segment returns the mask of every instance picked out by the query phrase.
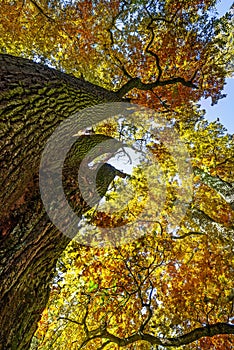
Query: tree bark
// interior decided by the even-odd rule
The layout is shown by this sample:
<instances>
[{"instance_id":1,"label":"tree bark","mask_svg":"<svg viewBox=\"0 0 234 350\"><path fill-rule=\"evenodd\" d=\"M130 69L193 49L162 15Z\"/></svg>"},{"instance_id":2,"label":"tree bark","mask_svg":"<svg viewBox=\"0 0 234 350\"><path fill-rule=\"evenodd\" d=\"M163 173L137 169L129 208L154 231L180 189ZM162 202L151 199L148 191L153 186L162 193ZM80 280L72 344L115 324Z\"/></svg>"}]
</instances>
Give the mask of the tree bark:
<instances>
[{"instance_id":1,"label":"tree bark","mask_svg":"<svg viewBox=\"0 0 234 350\"><path fill-rule=\"evenodd\" d=\"M117 94L73 77L28 60L7 55L0 55L0 107L1 153L0 157L1 165L0 203L1 241L0 253L1 257L0 268L0 349L8 349L15 350L28 349L42 312L46 305L49 294L49 284L53 274L57 259L71 239L60 233L50 221L46 213L40 196L38 175L41 155L47 140L61 121L78 111L84 108L107 102L121 101ZM84 202L78 209L80 214L86 211L89 207ZM82 141L92 140L98 142L94 135Z\"/></svg>"}]
</instances>

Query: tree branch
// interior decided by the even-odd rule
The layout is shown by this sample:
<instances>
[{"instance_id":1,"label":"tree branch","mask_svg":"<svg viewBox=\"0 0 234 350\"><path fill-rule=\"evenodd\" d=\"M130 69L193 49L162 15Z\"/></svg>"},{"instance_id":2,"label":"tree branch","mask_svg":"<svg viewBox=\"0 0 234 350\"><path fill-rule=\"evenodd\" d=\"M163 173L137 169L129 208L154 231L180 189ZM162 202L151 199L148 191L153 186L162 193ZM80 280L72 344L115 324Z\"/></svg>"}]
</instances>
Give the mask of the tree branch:
<instances>
[{"instance_id":1,"label":"tree branch","mask_svg":"<svg viewBox=\"0 0 234 350\"><path fill-rule=\"evenodd\" d=\"M49 15L44 12L42 8L38 5L36 1L32 0L29 1L36 7L38 11L50 21L53 22L55 22L55 20L49 16Z\"/></svg>"},{"instance_id":2,"label":"tree branch","mask_svg":"<svg viewBox=\"0 0 234 350\"><path fill-rule=\"evenodd\" d=\"M138 88L140 90L151 90L157 87L162 86L172 85L177 83L181 83L184 86L189 87L194 89L198 89L198 87L191 81L186 81L184 78L180 77L176 77L162 81L158 81L158 80L152 83L144 83L139 79L141 78L132 78L117 91L116 92L117 96L121 98L134 88Z\"/></svg>"},{"instance_id":3,"label":"tree branch","mask_svg":"<svg viewBox=\"0 0 234 350\"><path fill-rule=\"evenodd\" d=\"M191 213L192 221L199 227L199 231L206 234L215 236L222 240L229 241L232 237L234 233L234 228L232 227L226 227L223 225L219 223L214 220L204 212L198 208L194 207L191 209Z\"/></svg>"},{"instance_id":4,"label":"tree branch","mask_svg":"<svg viewBox=\"0 0 234 350\"><path fill-rule=\"evenodd\" d=\"M74 323L78 325L81 325L84 324L73 319L66 317L59 317L58 320L64 320Z\"/></svg>"},{"instance_id":5,"label":"tree branch","mask_svg":"<svg viewBox=\"0 0 234 350\"><path fill-rule=\"evenodd\" d=\"M171 236L172 239L183 239L189 236L194 235L205 235L205 233L199 232L190 232L186 233L184 235L178 236Z\"/></svg>"},{"instance_id":6,"label":"tree branch","mask_svg":"<svg viewBox=\"0 0 234 350\"><path fill-rule=\"evenodd\" d=\"M160 86L172 85L173 84L180 83L184 86L195 89L199 88L193 82L197 73L196 70L192 78L188 81L181 77L176 77L169 79L161 81L162 71L160 64L159 56L155 52L150 49L150 47L153 43L155 38L154 31L152 26L154 19L146 8L147 13L150 18L150 21L146 28L150 31L151 36L149 41L145 49L146 54L148 54L154 57L156 65L158 71L158 75L156 81L152 83L143 83L140 79L136 77L134 78L129 76L128 72L127 72L121 67L124 73L130 80L125 84L116 92L119 97L123 97L125 95L134 88L138 88L140 90L152 90L157 87Z\"/></svg>"},{"instance_id":7,"label":"tree branch","mask_svg":"<svg viewBox=\"0 0 234 350\"><path fill-rule=\"evenodd\" d=\"M172 338L164 338L152 336L152 335L139 332L127 338L120 338L110 333L106 330L102 333L101 337L104 337L117 344L120 346L126 346L140 340L146 341L153 345L158 345L170 347L178 347L184 345L189 344L203 337L212 337L216 335L225 334L234 334L234 325L226 323L218 323L203 327L197 328L188 333L181 336L176 337Z\"/></svg>"},{"instance_id":8,"label":"tree branch","mask_svg":"<svg viewBox=\"0 0 234 350\"><path fill-rule=\"evenodd\" d=\"M217 191L217 192L231 207L234 211L234 185L221 179L218 175L214 176L213 176L201 169L197 167L194 167L194 174L200 176L203 183L211 187L212 188Z\"/></svg>"}]
</instances>

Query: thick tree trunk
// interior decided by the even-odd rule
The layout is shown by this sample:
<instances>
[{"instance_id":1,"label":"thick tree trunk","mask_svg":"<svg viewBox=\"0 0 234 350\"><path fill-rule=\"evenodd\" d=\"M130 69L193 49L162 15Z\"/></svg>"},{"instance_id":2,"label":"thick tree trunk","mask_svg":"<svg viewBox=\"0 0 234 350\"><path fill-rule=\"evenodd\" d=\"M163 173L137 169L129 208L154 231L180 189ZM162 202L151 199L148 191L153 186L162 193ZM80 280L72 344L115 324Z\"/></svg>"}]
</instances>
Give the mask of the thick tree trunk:
<instances>
[{"instance_id":1,"label":"thick tree trunk","mask_svg":"<svg viewBox=\"0 0 234 350\"><path fill-rule=\"evenodd\" d=\"M116 94L89 83L34 63L28 60L7 55L0 55L0 88L1 172L0 205L1 234L0 291L0 349L28 349L39 319L48 299L49 291L49 286L58 257L69 242L69 238L65 236L56 229L50 221L44 209L39 190L38 177L40 158L46 142L56 127L64 119L83 108L106 102L121 101ZM81 214L89 207L85 205L77 209Z\"/></svg>"}]
</instances>

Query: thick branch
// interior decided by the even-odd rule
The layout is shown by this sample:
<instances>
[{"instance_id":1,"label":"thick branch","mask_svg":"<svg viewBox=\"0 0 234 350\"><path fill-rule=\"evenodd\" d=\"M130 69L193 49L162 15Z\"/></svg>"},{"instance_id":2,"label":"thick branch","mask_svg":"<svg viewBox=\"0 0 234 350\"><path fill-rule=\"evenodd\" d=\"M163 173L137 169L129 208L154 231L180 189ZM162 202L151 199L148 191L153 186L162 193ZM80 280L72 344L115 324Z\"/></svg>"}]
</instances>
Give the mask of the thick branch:
<instances>
[{"instance_id":1,"label":"thick branch","mask_svg":"<svg viewBox=\"0 0 234 350\"><path fill-rule=\"evenodd\" d=\"M216 324L203 327L197 328L190 332L181 336L172 338L162 338L153 336L149 334L141 333L137 333L127 338L123 339L116 336L110 333L106 330L102 333L101 337L108 339L120 346L126 346L140 340L146 341L153 345L158 345L170 347L178 347L187 344L189 344L203 337L212 337L216 335L225 334L234 334L234 326L226 323L216 323Z\"/></svg>"},{"instance_id":2,"label":"thick branch","mask_svg":"<svg viewBox=\"0 0 234 350\"><path fill-rule=\"evenodd\" d=\"M233 236L234 232L234 228L232 227L226 227L223 225L219 223L214 220L201 210L195 207L191 209L191 214L192 220L199 228L200 233L202 233L218 237L223 241L223 240L230 241L230 240Z\"/></svg>"},{"instance_id":3,"label":"thick branch","mask_svg":"<svg viewBox=\"0 0 234 350\"><path fill-rule=\"evenodd\" d=\"M162 86L172 85L177 83L181 83L184 86L195 89L199 88L191 81L186 81L184 78L180 77L176 77L174 78L169 79L162 81L158 81L158 80L152 83L144 83L139 79L141 78L132 78L117 91L116 94L121 98L127 94L130 91L135 88L137 88L140 90L151 90L157 87Z\"/></svg>"},{"instance_id":4,"label":"thick branch","mask_svg":"<svg viewBox=\"0 0 234 350\"><path fill-rule=\"evenodd\" d=\"M217 191L217 192L234 210L234 185L221 179L218 175L214 176L213 176L208 173L197 167L194 170L195 175L199 175L201 178L202 182Z\"/></svg>"}]
</instances>

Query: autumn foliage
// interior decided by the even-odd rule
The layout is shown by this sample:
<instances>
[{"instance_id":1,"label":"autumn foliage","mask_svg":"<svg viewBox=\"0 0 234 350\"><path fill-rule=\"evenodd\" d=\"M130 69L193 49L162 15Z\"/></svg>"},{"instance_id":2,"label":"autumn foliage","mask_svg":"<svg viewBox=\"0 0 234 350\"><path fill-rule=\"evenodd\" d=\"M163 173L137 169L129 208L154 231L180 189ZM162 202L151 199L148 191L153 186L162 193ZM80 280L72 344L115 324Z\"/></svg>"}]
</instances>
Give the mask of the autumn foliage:
<instances>
[{"instance_id":1,"label":"autumn foliage","mask_svg":"<svg viewBox=\"0 0 234 350\"><path fill-rule=\"evenodd\" d=\"M234 342L234 328L233 249L234 218L233 203L234 148L233 137L227 133L219 122L208 123L199 105L199 99L211 97L213 104L223 97L222 91L226 76L230 73L228 63L233 57L231 30L231 12L219 20L215 15L215 0L117 1L88 1L32 0L18 1L2 0L1 8L0 45L3 52L34 59L116 92L119 96L158 112L168 124L167 128L175 129L189 154L192 174L192 198L180 222L168 219L181 199L178 169L171 153L152 130L153 120L136 120L134 126L120 117L94 126L94 131L118 138L138 152L150 152L152 162L158 163L164 176L166 197L156 189L153 193L158 202L165 201L158 215L154 206L148 212L148 221L142 222L137 239L127 241L122 244L108 245L113 228L124 227L135 220L143 210L149 196L149 187L140 163L132 167L132 171L127 179L117 179L106 195L106 202L110 207L118 202L118 210L113 214L105 212L105 206L91 209L83 218L84 222L83 235L94 234L93 246L84 246L72 241L61 257L51 288L50 300L43 314L32 344L32 349L119 349L124 346L127 350L161 348L232 350ZM106 228L110 231L105 237L107 245L103 247L95 235L102 235ZM134 194L126 204L123 191L129 187ZM135 234L129 225L128 234L130 238Z\"/></svg>"}]
</instances>

